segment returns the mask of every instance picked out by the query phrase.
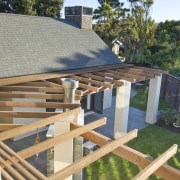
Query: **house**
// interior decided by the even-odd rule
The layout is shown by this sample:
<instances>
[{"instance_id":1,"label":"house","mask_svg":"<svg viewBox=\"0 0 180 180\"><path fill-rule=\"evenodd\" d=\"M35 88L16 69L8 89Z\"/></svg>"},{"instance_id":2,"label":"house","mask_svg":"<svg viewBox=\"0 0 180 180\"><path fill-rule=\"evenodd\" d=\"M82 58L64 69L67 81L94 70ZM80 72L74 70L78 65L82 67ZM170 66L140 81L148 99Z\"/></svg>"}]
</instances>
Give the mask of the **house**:
<instances>
[{"instance_id":1,"label":"house","mask_svg":"<svg viewBox=\"0 0 180 180\"><path fill-rule=\"evenodd\" d=\"M114 149L120 145L120 140L124 139L124 142L136 136L137 132L127 133L127 123L131 83L137 82L150 79L150 90L146 121L153 124L156 120L157 105L159 94L161 78L163 71L121 63L114 54L92 29L92 9L87 7L75 6L65 8L65 20L46 17L39 17L10 14L0 14L0 101L0 130L4 132L0 132L1 147L6 151L10 151L16 157L17 161L27 165L26 169L32 169L32 174L28 173L25 169L20 169L24 174L31 177L36 176L42 179L46 179L46 177L31 166L26 163L25 159L44 150L50 149L50 154L53 153L53 158L54 165L52 169L53 174L50 179L64 178L80 170L78 167L83 168L82 164L86 164L86 160L93 159L93 154L89 158L83 159L77 164L73 164L71 170L59 171L60 166L64 167L72 163L72 138L87 132L84 136L88 139L97 143L107 144L108 140L89 131L105 123L105 119L101 120L90 126L85 126L79 127L78 123L80 111L80 102L85 96L87 99L87 108L89 108L91 103L91 95L103 92L113 88L117 88L117 101L115 117L115 124L114 137L117 141L112 142ZM32 132L51 125L54 122L54 128L53 135L47 142L38 144L20 152L15 153L2 142L6 139L15 138L22 134ZM11 174L6 171L6 163L4 163L1 172L4 177L10 178ZM109 146L112 151L113 149L110 145L101 149L102 153L94 155L97 159L101 154L108 153ZM68 138L71 138L66 145L59 146L59 143ZM60 150L65 153L64 157L67 161L61 160L60 154ZM21 177L21 175L16 171L13 176ZM78 137L80 144L82 143L82 139ZM142 161L146 161L144 157L140 157ZM95 97L94 101L100 102ZM76 128L76 131L69 131ZM64 108L64 112L60 111ZM12 162L13 165L17 163ZM168 169L167 172L172 171Z\"/></svg>"}]
</instances>

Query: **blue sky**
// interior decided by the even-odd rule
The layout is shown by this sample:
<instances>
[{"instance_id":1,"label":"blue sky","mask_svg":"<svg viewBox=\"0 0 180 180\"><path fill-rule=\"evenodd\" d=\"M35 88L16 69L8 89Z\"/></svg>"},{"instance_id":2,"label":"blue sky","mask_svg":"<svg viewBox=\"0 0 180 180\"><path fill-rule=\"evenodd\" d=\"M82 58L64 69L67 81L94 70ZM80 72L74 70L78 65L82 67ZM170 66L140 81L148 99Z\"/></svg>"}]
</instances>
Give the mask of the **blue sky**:
<instances>
[{"instance_id":1,"label":"blue sky","mask_svg":"<svg viewBox=\"0 0 180 180\"><path fill-rule=\"evenodd\" d=\"M179 14L180 8L180 0L154 0L154 3L151 11L151 15L155 22L159 22L167 20L180 20L180 12ZM91 7L94 9L98 7L99 5L98 1L96 0L64 0L64 6L71 6L80 5L84 6ZM128 7L129 3L128 4L127 0L120 0L120 2L125 2L125 6ZM63 17L64 11L62 11L62 18Z\"/></svg>"}]
</instances>

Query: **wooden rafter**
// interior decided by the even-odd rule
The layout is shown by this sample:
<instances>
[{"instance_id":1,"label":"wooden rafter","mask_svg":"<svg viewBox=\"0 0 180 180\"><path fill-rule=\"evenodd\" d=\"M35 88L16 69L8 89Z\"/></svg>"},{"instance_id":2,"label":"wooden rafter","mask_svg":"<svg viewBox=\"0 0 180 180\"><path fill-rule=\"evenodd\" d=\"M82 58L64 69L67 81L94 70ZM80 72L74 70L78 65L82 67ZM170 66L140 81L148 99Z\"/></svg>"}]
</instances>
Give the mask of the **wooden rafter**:
<instances>
[{"instance_id":1,"label":"wooden rafter","mask_svg":"<svg viewBox=\"0 0 180 180\"><path fill-rule=\"evenodd\" d=\"M5 156L8 160L9 162L13 163L14 166L25 175L27 175L27 177L31 177L32 179L36 179L32 174L33 174L39 178L40 179L46 179L46 175L45 177L42 173L41 174L38 170L28 163L20 156L7 146L2 142L0 142L0 145L2 149L0 150L0 154ZM6 160L5 162L2 158L0 160L3 165L12 173L14 174L17 179L24 180L26 179L16 170L11 166L9 164ZM22 166L19 164L15 162L18 161L24 166ZM27 169L32 173L30 174L27 170L25 169ZM6 153L7 151L8 153L8 154ZM16 159L16 161L14 160ZM3 149L5 150L2 150Z\"/></svg>"},{"instance_id":2,"label":"wooden rafter","mask_svg":"<svg viewBox=\"0 0 180 180\"><path fill-rule=\"evenodd\" d=\"M67 133L62 134L64 135L57 136L51 139L49 139L41 143L18 152L19 155L25 159L30 157L34 155L50 148L60 143L61 143L66 140L77 136L93 129L101 126L105 124L106 124L106 118L102 118L98 120L97 120L94 122L88 124L82 127L71 131Z\"/></svg>"},{"instance_id":3,"label":"wooden rafter","mask_svg":"<svg viewBox=\"0 0 180 180\"><path fill-rule=\"evenodd\" d=\"M136 165L144 168L149 165L152 161L152 158L150 158L146 155L127 146L123 145L121 145L116 149L111 152L131 162ZM180 171L167 165L163 165L160 167L154 173L157 175L166 180L172 179L175 180L179 180L180 178ZM100 146L105 146L103 145L108 144L111 139L103 135L93 131L89 132L87 132L81 135L85 138ZM75 129L79 127L79 125L71 123L71 129Z\"/></svg>"},{"instance_id":4,"label":"wooden rafter","mask_svg":"<svg viewBox=\"0 0 180 180\"><path fill-rule=\"evenodd\" d=\"M81 83L79 83L79 87L93 92L95 93L99 91L100 90L96 87L89 85Z\"/></svg>"},{"instance_id":5,"label":"wooden rafter","mask_svg":"<svg viewBox=\"0 0 180 180\"><path fill-rule=\"evenodd\" d=\"M25 93L20 93L4 92L0 92L0 98L27 98L42 99L52 99L59 100L63 100L64 96L64 94L43 94L37 93L39 94Z\"/></svg>"},{"instance_id":6,"label":"wooden rafter","mask_svg":"<svg viewBox=\"0 0 180 180\"><path fill-rule=\"evenodd\" d=\"M123 79L131 82L136 82L136 78L131 76L131 77L128 76L124 74L122 75L123 74L119 72L114 70L107 70L106 72L113 75L115 77L119 79Z\"/></svg>"},{"instance_id":7,"label":"wooden rafter","mask_svg":"<svg viewBox=\"0 0 180 180\"><path fill-rule=\"evenodd\" d=\"M136 79L136 81L144 81L146 79L145 76L141 75L133 74L125 72L123 72L118 69L113 71L115 72L114 73L114 74L118 73L117 74L123 77L126 77ZM112 70L110 70L108 71L113 72Z\"/></svg>"},{"instance_id":8,"label":"wooden rafter","mask_svg":"<svg viewBox=\"0 0 180 180\"><path fill-rule=\"evenodd\" d=\"M60 78L65 77L70 77L78 81L79 81L79 86L75 93L76 94L75 99L79 101L83 96L116 87L123 86L123 79L133 83L160 76L165 72L152 68L138 67L133 65L121 64L116 64L114 65L102 66L95 68L87 68L76 70L63 71L58 73L48 73L18 77L6 78L0 79L0 107L2 107L0 118L45 118L29 124L0 124L0 131L5 131L0 133L0 141L1 141L26 133L48 125L65 118L71 116L77 117L80 111L79 104L71 104L58 102L54 102L54 100L62 101L64 98L64 92ZM112 151L115 154L135 164L144 168L144 170L136 177L148 177L150 173L154 173L165 179L180 180L180 172L177 170L166 165L162 165L167 159L175 153L175 147L164 155L153 162L145 155L122 144L130 138L132 140L132 136L128 134L124 137L114 141L91 130L106 123L104 118L79 128L79 126L75 123L71 123L71 131L62 135L45 141L28 148L12 154L10 152L2 142L0 144L3 148L0 151L1 157L0 161L3 168L1 172L5 178L9 179L13 178L9 174L10 170L17 179L25 179L24 175L32 179L38 175L34 172L37 170L32 169L31 173L26 170L31 168L28 164L24 165L23 163L26 163L25 159L44 150L46 150L62 142L66 139L73 138L80 135L102 147L92 154L87 156L66 168L56 173L49 178L42 176L42 179L51 179L64 178L76 172L107 153ZM74 109L67 112L37 112L38 108L63 108ZM13 107L33 108L37 108L36 112L20 112L12 111ZM28 99L37 99L37 102L28 102ZM132 132L133 136L137 136L137 132L136 130ZM19 99L23 99L27 99L20 103ZM38 102L38 99L44 100L44 102ZM21 162L25 168L20 166ZM10 101L12 97L14 101ZM170 156L166 154L170 152ZM166 155L166 159L162 158ZM15 167L19 170L17 171L14 167ZM15 97L18 101L14 100Z\"/></svg>"},{"instance_id":9,"label":"wooden rafter","mask_svg":"<svg viewBox=\"0 0 180 180\"><path fill-rule=\"evenodd\" d=\"M0 112L1 114L0 118L45 118L59 114L59 112L26 112L22 111L24 112L10 111L2 111Z\"/></svg>"},{"instance_id":10,"label":"wooden rafter","mask_svg":"<svg viewBox=\"0 0 180 180\"><path fill-rule=\"evenodd\" d=\"M175 144L165 152L159 157L151 163L145 168L137 175L132 179L134 180L142 180L146 179L160 167L169 159L177 153L177 145Z\"/></svg>"},{"instance_id":11,"label":"wooden rafter","mask_svg":"<svg viewBox=\"0 0 180 180\"><path fill-rule=\"evenodd\" d=\"M68 77L75 74L79 74L91 72L96 72L108 69L113 69L125 67L130 66L134 66L132 65L131 65L120 63L121 64L117 63L119 64L114 64L102 66L99 66L95 68L93 67L82 68L82 69L69 70L58 72L47 73L31 75L21 76L16 77L0 78L0 86L15 84L26 82L29 82L41 80L56 79L64 77Z\"/></svg>"},{"instance_id":12,"label":"wooden rafter","mask_svg":"<svg viewBox=\"0 0 180 180\"><path fill-rule=\"evenodd\" d=\"M111 142L110 142L94 152L93 153L86 156L72 164L65 168L55 173L47 179L50 179L48 180L64 179L78 171L87 166L91 163L102 157L108 153L115 149L121 145L131 140L136 137L137 137L137 130L134 130L130 132L122 137L119 138Z\"/></svg>"},{"instance_id":13,"label":"wooden rafter","mask_svg":"<svg viewBox=\"0 0 180 180\"><path fill-rule=\"evenodd\" d=\"M124 68L120 69L117 69L117 71L124 73L138 76L142 76L146 78L145 79L155 78L153 77L155 76L152 72L146 71L148 72L141 71L135 68Z\"/></svg>"},{"instance_id":14,"label":"wooden rafter","mask_svg":"<svg viewBox=\"0 0 180 180\"><path fill-rule=\"evenodd\" d=\"M102 86L106 88L112 89L113 87L113 85L111 84L107 84L103 82L98 81L89 79L90 78L86 78L79 76L72 76L70 77L76 80L88 83L94 84L100 86Z\"/></svg>"},{"instance_id":15,"label":"wooden rafter","mask_svg":"<svg viewBox=\"0 0 180 180\"><path fill-rule=\"evenodd\" d=\"M18 91L33 92L48 92L61 93L63 92L63 88L62 87L58 88L41 87L35 87L31 86L33 87L27 86L0 86L0 91Z\"/></svg>"},{"instance_id":16,"label":"wooden rafter","mask_svg":"<svg viewBox=\"0 0 180 180\"><path fill-rule=\"evenodd\" d=\"M59 119L63 119L70 116L76 115L80 113L80 108L75 108L77 109L70 110L70 111L55 115L38 121L28 124L24 127L25 126L21 127L18 127L11 130L3 131L5 132L0 133L0 141L4 141L3 140L11 138L22 134L25 133L35 130L38 128L40 128L46 126L59 120Z\"/></svg>"},{"instance_id":17,"label":"wooden rafter","mask_svg":"<svg viewBox=\"0 0 180 180\"><path fill-rule=\"evenodd\" d=\"M23 124L0 124L0 131L4 131L18 127L23 126L25 125Z\"/></svg>"},{"instance_id":18,"label":"wooden rafter","mask_svg":"<svg viewBox=\"0 0 180 180\"><path fill-rule=\"evenodd\" d=\"M102 76L98 75L100 76L94 75L91 73L87 73L89 74L82 74L82 76L90 78L97 80L108 82L116 85L121 86L123 85L123 82L116 80L114 80L111 78L106 77Z\"/></svg>"},{"instance_id":19,"label":"wooden rafter","mask_svg":"<svg viewBox=\"0 0 180 180\"><path fill-rule=\"evenodd\" d=\"M7 101L0 101L0 107L16 107L31 108L33 107L38 108L71 108L69 109L80 107L80 106L79 102L78 104L67 103L57 102L58 103L54 102L23 102Z\"/></svg>"}]
</instances>

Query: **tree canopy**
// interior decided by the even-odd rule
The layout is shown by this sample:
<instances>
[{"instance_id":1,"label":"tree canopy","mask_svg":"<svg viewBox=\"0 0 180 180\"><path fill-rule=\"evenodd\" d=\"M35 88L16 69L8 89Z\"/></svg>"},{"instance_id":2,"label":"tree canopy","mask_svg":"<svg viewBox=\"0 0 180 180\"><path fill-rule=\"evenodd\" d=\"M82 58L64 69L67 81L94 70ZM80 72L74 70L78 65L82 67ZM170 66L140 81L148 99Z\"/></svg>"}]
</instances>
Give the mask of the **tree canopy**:
<instances>
[{"instance_id":1,"label":"tree canopy","mask_svg":"<svg viewBox=\"0 0 180 180\"><path fill-rule=\"evenodd\" d=\"M13 13L17 14L34 15L41 16L56 17L60 17L60 10L62 9L63 3L65 1L61 0L0 0L0 12Z\"/></svg>"}]
</instances>

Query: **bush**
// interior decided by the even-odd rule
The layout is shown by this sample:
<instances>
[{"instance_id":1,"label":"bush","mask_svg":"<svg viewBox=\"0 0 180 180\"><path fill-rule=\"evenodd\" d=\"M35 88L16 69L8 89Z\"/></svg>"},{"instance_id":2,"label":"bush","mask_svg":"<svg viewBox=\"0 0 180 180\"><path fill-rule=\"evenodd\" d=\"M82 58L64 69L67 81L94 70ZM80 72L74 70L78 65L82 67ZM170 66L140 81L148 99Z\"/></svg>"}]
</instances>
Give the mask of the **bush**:
<instances>
[{"instance_id":1,"label":"bush","mask_svg":"<svg viewBox=\"0 0 180 180\"><path fill-rule=\"evenodd\" d=\"M163 111L165 110L161 111L160 110L160 114L158 119L159 121L163 121L166 125L171 125L176 122L177 122L178 116L178 112L175 110L169 110Z\"/></svg>"}]
</instances>

